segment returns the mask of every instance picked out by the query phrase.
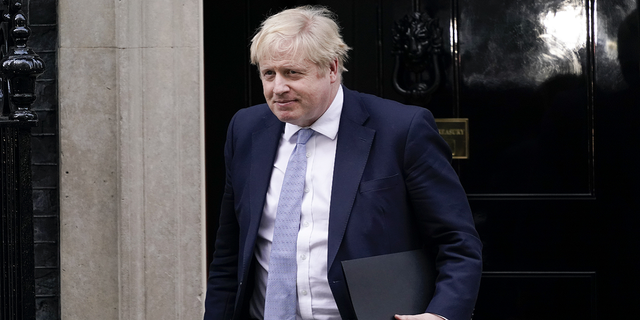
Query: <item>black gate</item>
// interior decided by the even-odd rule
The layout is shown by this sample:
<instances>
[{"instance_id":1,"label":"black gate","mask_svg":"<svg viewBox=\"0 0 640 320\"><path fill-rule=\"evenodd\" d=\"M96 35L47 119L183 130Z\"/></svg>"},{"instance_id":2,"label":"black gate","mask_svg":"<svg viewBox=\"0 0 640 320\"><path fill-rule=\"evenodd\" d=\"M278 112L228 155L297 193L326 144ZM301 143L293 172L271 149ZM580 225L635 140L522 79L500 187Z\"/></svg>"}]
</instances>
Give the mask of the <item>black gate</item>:
<instances>
[{"instance_id":1,"label":"black gate","mask_svg":"<svg viewBox=\"0 0 640 320\"><path fill-rule=\"evenodd\" d=\"M15 320L35 319L34 247L33 214L31 175L31 128L38 124L37 115L29 109L35 98L35 80L44 70L44 62L26 45L30 34L26 19L21 9L21 2L11 0L2 2L0 9L2 19L0 26L1 81L0 104L1 108L0 119L0 188L1 200L0 204L2 249L1 257L2 279L0 283L0 319Z\"/></svg>"}]
</instances>

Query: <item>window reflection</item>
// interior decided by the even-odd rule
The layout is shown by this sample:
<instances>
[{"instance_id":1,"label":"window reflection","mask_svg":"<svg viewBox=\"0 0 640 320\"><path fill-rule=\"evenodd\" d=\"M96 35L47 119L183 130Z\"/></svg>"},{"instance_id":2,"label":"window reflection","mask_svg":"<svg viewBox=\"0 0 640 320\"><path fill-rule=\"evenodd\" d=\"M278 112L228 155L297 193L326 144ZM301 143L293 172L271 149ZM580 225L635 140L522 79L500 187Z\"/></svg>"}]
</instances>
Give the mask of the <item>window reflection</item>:
<instances>
[{"instance_id":1,"label":"window reflection","mask_svg":"<svg viewBox=\"0 0 640 320\"><path fill-rule=\"evenodd\" d=\"M545 45L545 52L541 53L539 63L534 69L540 70L531 74L535 76L537 83L541 83L555 75L562 74L571 74L580 75L582 72L582 66L578 50L585 49L587 36L586 29L587 25L586 20L584 3L581 1L566 1L558 8L554 8L540 14L540 23L544 32L538 37Z\"/></svg>"},{"instance_id":2,"label":"window reflection","mask_svg":"<svg viewBox=\"0 0 640 320\"><path fill-rule=\"evenodd\" d=\"M576 51L585 47L586 37L586 30L585 9L584 4L580 1L567 1L558 10L552 10L542 14L540 20L546 31L547 35L555 38L557 43L562 44L565 48Z\"/></svg>"}]
</instances>

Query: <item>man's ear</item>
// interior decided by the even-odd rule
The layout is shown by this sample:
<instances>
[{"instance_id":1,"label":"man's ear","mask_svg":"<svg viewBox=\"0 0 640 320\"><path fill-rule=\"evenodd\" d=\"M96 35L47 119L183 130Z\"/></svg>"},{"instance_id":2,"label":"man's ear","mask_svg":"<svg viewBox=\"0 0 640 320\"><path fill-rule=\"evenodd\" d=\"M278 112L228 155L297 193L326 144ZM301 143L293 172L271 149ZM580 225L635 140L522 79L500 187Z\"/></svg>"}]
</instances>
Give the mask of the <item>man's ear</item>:
<instances>
[{"instance_id":1,"label":"man's ear","mask_svg":"<svg viewBox=\"0 0 640 320\"><path fill-rule=\"evenodd\" d=\"M329 75L331 82L332 83L338 80L339 65L339 61L338 58L335 58L330 64L330 73Z\"/></svg>"}]
</instances>

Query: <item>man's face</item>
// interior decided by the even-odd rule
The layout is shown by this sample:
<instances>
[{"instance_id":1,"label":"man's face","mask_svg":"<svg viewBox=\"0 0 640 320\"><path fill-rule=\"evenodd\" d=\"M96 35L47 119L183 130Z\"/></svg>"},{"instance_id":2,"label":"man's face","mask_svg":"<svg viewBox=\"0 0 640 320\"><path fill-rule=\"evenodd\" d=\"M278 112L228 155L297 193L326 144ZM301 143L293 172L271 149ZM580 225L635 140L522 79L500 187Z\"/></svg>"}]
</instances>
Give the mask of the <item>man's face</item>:
<instances>
[{"instance_id":1,"label":"man's face","mask_svg":"<svg viewBox=\"0 0 640 320\"><path fill-rule=\"evenodd\" d=\"M337 60L324 70L323 75L318 66L307 60L286 57L281 60L274 60L260 61L260 72L265 98L271 110L277 117L281 121L304 127L310 126L327 110L334 98L339 86L337 71Z\"/></svg>"}]
</instances>

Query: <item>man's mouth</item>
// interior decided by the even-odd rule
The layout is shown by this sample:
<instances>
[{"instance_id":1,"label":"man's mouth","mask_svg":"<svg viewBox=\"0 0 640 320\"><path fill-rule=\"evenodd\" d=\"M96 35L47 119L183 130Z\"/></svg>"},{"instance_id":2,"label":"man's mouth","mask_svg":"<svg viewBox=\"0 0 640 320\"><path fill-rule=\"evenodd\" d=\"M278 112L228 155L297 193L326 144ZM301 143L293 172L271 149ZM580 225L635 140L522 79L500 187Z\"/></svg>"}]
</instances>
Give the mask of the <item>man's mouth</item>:
<instances>
[{"instance_id":1,"label":"man's mouth","mask_svg":"<svg viewBox=\"0 0 640 320\"><path fill-rule=\"evenodd\" d=\"M290 105L294 103L297 100L291 99L293 100L274 100L275 104L281 107L285 107Z\"/></svg>"}]
</instances>

